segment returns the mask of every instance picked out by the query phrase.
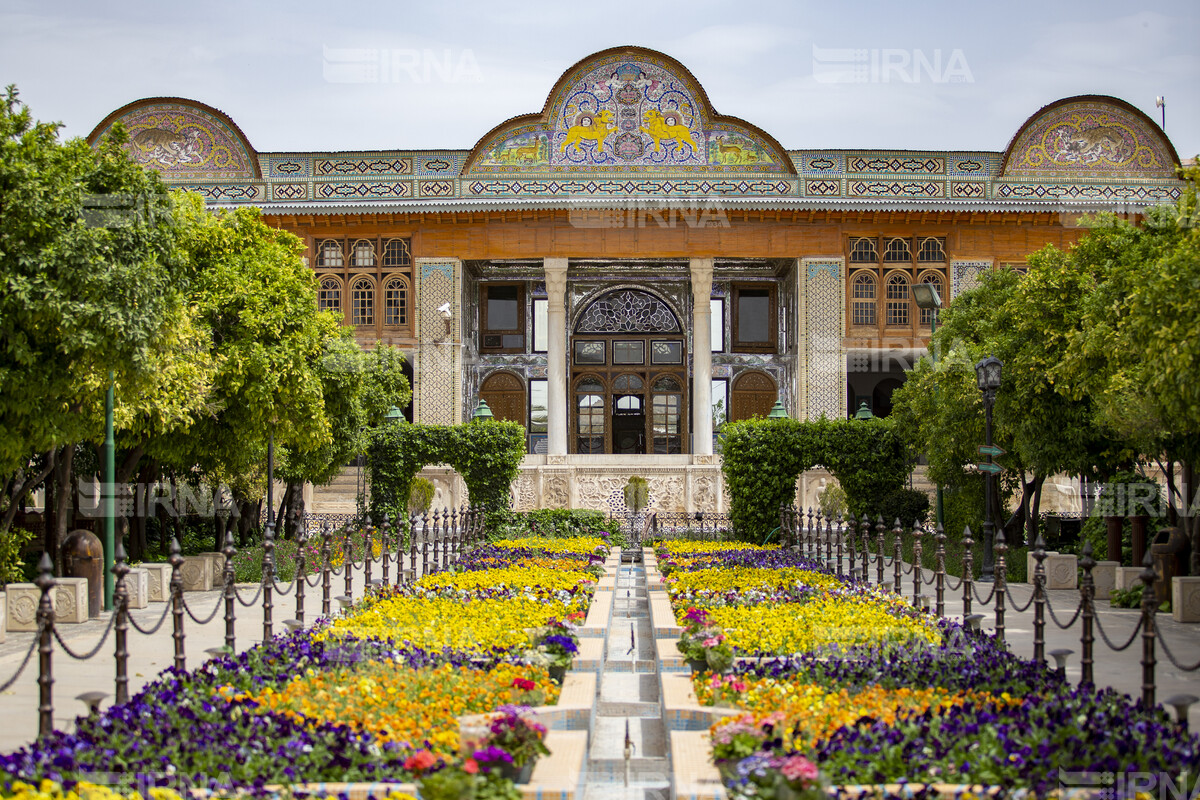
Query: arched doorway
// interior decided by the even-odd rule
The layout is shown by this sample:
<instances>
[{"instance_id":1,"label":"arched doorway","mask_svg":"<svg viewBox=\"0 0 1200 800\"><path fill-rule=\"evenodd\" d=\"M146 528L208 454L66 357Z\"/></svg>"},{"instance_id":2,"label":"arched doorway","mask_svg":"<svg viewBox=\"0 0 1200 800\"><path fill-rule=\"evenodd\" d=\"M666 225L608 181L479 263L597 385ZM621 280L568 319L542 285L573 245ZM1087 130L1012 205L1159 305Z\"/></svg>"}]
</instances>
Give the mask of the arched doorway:
<instances>
[{"instance_id":1,"label":"arched doorway","mask_svg":"<svg viewBox=\"0 0 1200 800\"><path fill-rule=\"evenodd\" d=\"M756 416L765 417L769 414L777 398L777 387L773 378L764 372L755 370L743 372L734 380L731 393L730 414L730 421L740 421Z\"/></svg>"},{"instance_id":2,"label":"arched doorway","mask_svg":"<svg viewBox=\"0 0 1200 800\"><path fill-rule=\"evenodd\" d=\"M634 288L621 288L601 294L582 309L573 328L570 351L574 403L571 419L572 452L625 454L678 453L686 452L686 337L677 315L665 301L650 292Z\"/></svg>"},{"instance_id":3,"label":"arched doorway","mask_svg":"<svg viewBox=\"0 0 1200 800\"><path fill-rule=\"evenodd\" d=\"M521 379L511 373L505 372L497 372L487 376L480 389L480 396L488 405L496 419L514 421L526 426L526 403L525 386Z\"/></svg>"}]
</instances>

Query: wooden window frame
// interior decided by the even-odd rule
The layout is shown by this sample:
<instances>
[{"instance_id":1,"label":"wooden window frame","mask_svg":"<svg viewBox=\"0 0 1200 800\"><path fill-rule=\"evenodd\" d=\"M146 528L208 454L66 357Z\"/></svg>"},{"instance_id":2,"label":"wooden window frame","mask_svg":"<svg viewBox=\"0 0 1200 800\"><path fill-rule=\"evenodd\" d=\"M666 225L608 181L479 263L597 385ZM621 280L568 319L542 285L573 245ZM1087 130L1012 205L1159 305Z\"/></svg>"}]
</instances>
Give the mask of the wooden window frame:
<instances>
[{"instance_id":1,"label":"wooden window frame","mask_svg":"<svg viewBox=\"0 0 1200 800\"><path fill-rule=\"evenodd\" d=\"M948 290L950 283L950 256L946 249L947 236L911 234L907 236L884 235L876 236L847 235L845 242L848 274L845 286L845 310L848 335L852 337L878 339L907 335L916 338L927 337L931 328L928 317L916 304L911 295L911 287L924 282L931 275L937 275L939 292L944 304L949 303ZM871 324L856 324L855 319L856 303L867 303L866 298L855 298L855 279L865 272L873 276L875 284L875 322ZM898 302L898 298L888 298L888 280L901 272L906 277L909 288L907 310L908 323L889 324L889 304ZM855 242L861 240L874 241L877 245L877 259L873 262L853 260ZM903 238L907 243L910 258L906 261L888 261L888 242ZM939 244L943 260L922 260L924 243L935 239Z\"/></svg>"},{"instance_id":2,"label":"wooden window frame","mask_svg":"<svg viewBox=\"0 0 1200 800\"><path fill-rule=\"evenodd\" d=\"M391 337L410 338L414 335L414 301L413 262L410 236L358 236L342 233L322 236L312 236L309 243L309 251L313 256L313 271L319 283L330 278L338 280L341 285L340 310L342 314L342 324L353 327L360 336L366 335L376 340L386 334ZM372 281L372 323L354 324L353 285L364 276ZM386 324L386 294L388 285L398 278L402 282L405 295L403 314L405 321L397 325ZM336 245L338 254L332 263L324 263L327 242ZM360 259L357 254L362 242L370 246L371 257Z\"/></svg>"},{"instance_id":3,"label":"wooden window frame","mask_svg":"<svg viewBox=\"0 0 1200 800\"><path fill-rule=\"evenodd\" d=\"M480 301L479 306L480 320L479 339L480 351L488 353L522 353L527 352L526 309L526 286L524 282L489 282L480 284ZM517 291L517 327L513 329L493 329L489 327L488 314L488 292L493 288L503 287L515 287ZM488 347L484 345L485 337L490 335L510 336L517 335L522 337L520 347Z\"/></svg>"},{"instance_id":4,"label":"wooden window frame","mask_svg":"<svg viewBox=\"0 0 1200 800\"><path fill-rule=\"evenodd\" d=\"M402 330L409 329L411 325L411 283L405 275L392 273L388 275L383 281L382 295L383 299L383 314L381 320L382 327L389 330ZM394 323L388 322L388 294L391 290L391 286L399 282L404 300L400 305L400 313L401 321Z\"/></svg>"},{"instance_id":5,"label":"wooden window frame","mask_svg":"<svg viewBox=\"0 0 1200 800\"><path fill-rule=\"evenodd\" d=\"M731 285L732 315L730 352L755 353L777 353L779 333L777 321L778 295L777 286L773 283L760 282L735 284ZM747 290L766 290L768 294L769 317L768 328L769 342L741 342L740 337L740 303L741 293Z\"/></svg>"}]
</instances>

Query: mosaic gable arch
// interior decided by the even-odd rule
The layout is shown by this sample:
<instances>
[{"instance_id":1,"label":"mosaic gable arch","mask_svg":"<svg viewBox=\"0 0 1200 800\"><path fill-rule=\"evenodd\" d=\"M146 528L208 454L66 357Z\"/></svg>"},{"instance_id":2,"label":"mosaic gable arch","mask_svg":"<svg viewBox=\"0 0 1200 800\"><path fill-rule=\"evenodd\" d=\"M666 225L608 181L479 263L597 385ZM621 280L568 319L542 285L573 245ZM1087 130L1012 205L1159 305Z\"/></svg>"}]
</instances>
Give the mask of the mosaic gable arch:
<instances>
[{"instance_id":1,"label":"mosaic gable arch","mask_svg":"<svg viewBox=\"0 0 1200 800\"><path fill-rule=\"evenodd\" d=\"M1116 178L1138 177L1173 178L1180 161L1175 149L1158 125L1138 108L1118 98L1100 95L1087 95L1062 99L1040 109L1021 126L1005 150L1000 171L1001 176L1068 175L1091 175Z\"/></svg>"},{"instance_id":2,"label":"mosaic gable arch","mask_svg":"<svg viewBox=\"0 0 1200 800\"><path fill-rule=\"evenodd\" d=\"M478 141L465 162L463 174L507 172L635 172L639 171L777 173L796 174L792 160L773 137L746 121L716 113L701 85L681 63L661 52L630 46L610 49L588 56L567 70L554 85L540 114L521 115L499 124Z\"/></svg>"},{"instance_id":3,"label":"mosaic gable arch","mask_svg":"<svg viewBox=\"0 0 1200 800\"><path fill-rule=\"evenodd\" d=\"M158 97L135 101L113 112L95 127L86 140L94 148L118 121L123 124L131 137L126 147L138 163L155 169L169 179L258 179L262 177L258 156L240 129L227 115L215 108L193 100L174 97Z\"/></svg>"}]
</instances>

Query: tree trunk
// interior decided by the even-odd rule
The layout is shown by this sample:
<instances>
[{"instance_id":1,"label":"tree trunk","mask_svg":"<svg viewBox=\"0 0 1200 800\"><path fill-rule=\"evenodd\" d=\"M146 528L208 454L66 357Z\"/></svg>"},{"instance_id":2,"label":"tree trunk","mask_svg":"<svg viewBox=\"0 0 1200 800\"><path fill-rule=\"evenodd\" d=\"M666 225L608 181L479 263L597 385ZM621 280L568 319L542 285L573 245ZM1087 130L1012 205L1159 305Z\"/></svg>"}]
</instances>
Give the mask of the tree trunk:
<instances>
[{"instance_id":1,"label":"tree trunk","mask_svg":"<svg viewBox=\"0 0 1200 800\"><path fill-rule=\"evenodd\" d=\"M55 574L59 574L60 559L59 554L59 543L64 540L71 522L71 503L72 497L71 482L73 473L74 445L68 445L61 449L53 471L54 499L53 507L54 511L53 526L48 519L45 534L45 549L50 555L55 567ZM49 500L46 508L49 512Z\"/></svg>"},{"instance_id":2,"label":"tree trunk","mask_svg":"<svg viewBox=\"0 0 1200 800\"><path fill-rule=\"evenodd\" d=\"M1028 532L1026 544L1027 548L1032 549L1037 539L1040 528L1040 503L1045 480L1045 476L1041 476L1037 478L1037 484L1034 492L1032 509L1029 518Z\"/></svg>"},{"instance_id":3,"label":"tree trunk","mask_svg":"<svg viewBox=\"0 0 1200 800\"><path fill-rule=\"evenodd\" d=\"M303 483L289 482L285 486L283 503L281 504L280 515L278 519L278 526L281 530L284 538L290 539L294 538L299 534L304 513Z\"/></svg>"},{"instance_id":4,"label":"tree trunk","mask_svg":"<svg viewBox=\"0 0 1200 800\"><path fill-rule=\"evenodd\" d=\"M1181 506L1184 510L1180 521L1184 532L1191 544L1191 551L1189 571L1192 576L1200 575L1200 513L1200 508L1197 508L1197 488L1194 462L1190 460L1183 460L1181 464L1182 501Z\"/></svg>"}]
</instances>

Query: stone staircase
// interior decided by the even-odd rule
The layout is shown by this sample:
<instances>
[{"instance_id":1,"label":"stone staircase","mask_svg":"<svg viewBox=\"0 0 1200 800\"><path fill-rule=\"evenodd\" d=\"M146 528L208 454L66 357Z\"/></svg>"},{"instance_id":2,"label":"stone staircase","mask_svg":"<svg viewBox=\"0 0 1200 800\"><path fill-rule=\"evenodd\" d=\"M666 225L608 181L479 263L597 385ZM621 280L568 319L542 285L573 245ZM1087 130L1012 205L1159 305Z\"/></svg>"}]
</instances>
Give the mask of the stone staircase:
<instances>
[{"instance_id":1,"label":"stone staircase","mask_svg":"<svg viewBox=\"0 0 1200 800\"><path fill-rule=\"evenodd\" d=\"M360 468L353 466L343 468L330 484L312 487L312 500L307 510L312 513L347 513L352 514L357 512L357 499Z\"/></svg>"}]
</instances>

